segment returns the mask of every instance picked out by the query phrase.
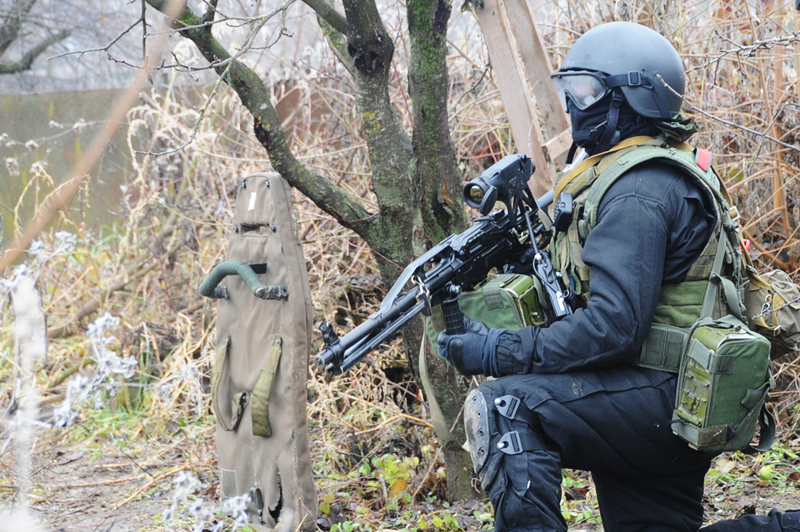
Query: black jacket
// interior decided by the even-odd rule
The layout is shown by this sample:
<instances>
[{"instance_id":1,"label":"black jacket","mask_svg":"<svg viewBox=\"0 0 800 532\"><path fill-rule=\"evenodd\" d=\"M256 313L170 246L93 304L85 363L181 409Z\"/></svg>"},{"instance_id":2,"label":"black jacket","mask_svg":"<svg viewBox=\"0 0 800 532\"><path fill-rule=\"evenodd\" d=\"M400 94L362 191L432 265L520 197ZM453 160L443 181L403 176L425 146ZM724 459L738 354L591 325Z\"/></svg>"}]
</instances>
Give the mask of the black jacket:
<instances>
[{"instance_id":1,"label":"black jacket","mask_svg":"<svg viewBox=\"0 0 800 532\"><path fill-rule=\"evenodd\" d=\"M530 327L502 336L498 345L496 365L499 375L522 373L560 373L587 368L629 363L641 348L652 324L662 284L682 282L691 265L702 252L710 237L716 221L713 200L710 193L678 169L662 163L650 162L635 167L617 180L602 198L599 208L597 224L586 240L581 259L591 268L590 297L587 307L546 328Z\"/></svg>"}]
</instances>

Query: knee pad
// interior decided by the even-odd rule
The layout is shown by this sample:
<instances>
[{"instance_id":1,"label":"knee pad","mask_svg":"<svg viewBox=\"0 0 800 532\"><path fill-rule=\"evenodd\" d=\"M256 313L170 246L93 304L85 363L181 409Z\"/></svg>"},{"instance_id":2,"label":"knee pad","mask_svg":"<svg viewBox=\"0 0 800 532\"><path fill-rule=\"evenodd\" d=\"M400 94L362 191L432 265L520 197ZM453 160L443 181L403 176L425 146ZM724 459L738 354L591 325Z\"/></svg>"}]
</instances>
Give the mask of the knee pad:
<instances>
[{"instance_id":1,"label":"knee pad","mask_svg":"<svg viewBox=\"0 0 800 532\"><path fill-rule=\"evenodd\" d=\"M487 491L506 459L530 451L547 450L547 446L541 437L532 427L534 414L525 406L519 398L505 394L498 381L487 381L467 396L464 412L465 429L473 466L481 481L483 489Z\"/></svg>"},{"instance_id":2,"label":"knee pad","mask_svg":"<svg viewBox=\"0 0 800 532\"><path fill-rule=\"evenodd\" d=\"M480 389L475 389L470 392L466 400L464 412L464 419L466 436L469 443L469 449L474 469L479 474L485 464L489 454L490 448L490 442L493 431L489 423L489 410L487 401L485 396Z\"/></svg>"}]
</instances>

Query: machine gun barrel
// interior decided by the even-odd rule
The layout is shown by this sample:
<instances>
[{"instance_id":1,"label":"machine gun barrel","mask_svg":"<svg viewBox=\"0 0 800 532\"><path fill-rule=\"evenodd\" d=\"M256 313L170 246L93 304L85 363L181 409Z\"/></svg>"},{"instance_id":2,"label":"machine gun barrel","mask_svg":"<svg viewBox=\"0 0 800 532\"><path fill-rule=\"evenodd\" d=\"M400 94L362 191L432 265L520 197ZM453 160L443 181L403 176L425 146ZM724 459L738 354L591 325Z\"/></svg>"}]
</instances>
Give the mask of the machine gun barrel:
<instances>
[{"instance_id":1,"label":"machine gun barrel","mask_svg":"<svg viewBox=\"0 0 800 532\"><path fill-rule=\"evenodd\" d=\"M463 333L463 315L456 301L461 290L470 290L485 280L493 269L502 270L532 250L534 275L539 276L557 319L571 313L571 308L565 302L559 279L545 251L540 251L536 243L537 234L547 233L537 215L538 207L526 183L534 169L533 163L525 155L512 155L501 160L464 187L465 202L479 210L483 216L475 220L475 224L464 232L450 236L408 265L385 297L378 310L340 339L329 322L320 325L326 347L312 359L316 367L330 374L346 372L421 312L430 315L431 306L442 305L446 319L448 335ZM507 210L490 212L496 200L506 204ZM540 202L545 204L553 200L543 197Z\"/></svg>"},{"instance_id":2,"label":"machine gun barrel","mask_svg":"<svg viewBox=\"0 0 800 532\"><path fill-rule=\"evenodd\" d=\"M409 321L425 309L427 303L416 300L420 288L416 288L405 295L384 311L380 310L373 314L365 321L333 344L328 346L312 359L318 370L324 370L328 373L344 373L396 332Z\"/></svg>"}]
</instances>

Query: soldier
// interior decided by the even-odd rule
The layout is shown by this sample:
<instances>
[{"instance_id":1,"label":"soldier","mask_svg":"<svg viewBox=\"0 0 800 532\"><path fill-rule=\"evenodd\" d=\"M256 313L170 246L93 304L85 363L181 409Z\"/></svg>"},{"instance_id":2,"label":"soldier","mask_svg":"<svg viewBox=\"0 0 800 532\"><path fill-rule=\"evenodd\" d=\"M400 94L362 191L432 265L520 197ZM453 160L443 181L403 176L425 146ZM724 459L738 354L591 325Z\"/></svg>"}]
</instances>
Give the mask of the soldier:
<instances>
[{"instance_id":1,"label":"soldier","mask_svg":"<svg viewBox=\"0 0 800 532\"><path fill-rule=\"evenodd\" d=\"M697 131L696 124L680 115L684 85L684 67L674 47L658 33L634 23L614 22L593 29L577 40L554 77L571 119L574 143L591 157L561 179L555 192L574 192L577 207L572 218L555 234L551 256L565 283L581 298L582 308L546 328L528 327L516 332L489 328L470 319L467 334L439 336L439 354L463 374L499 377L484 383L468 397L464 418L474 467L495 508L496 531L563 531L568 528L560 511L562 467L592 472L605 531L656 531L695 532L702 526L704 477L714 455L694 450L671 431L676 392L676 367L663 361L675 361L681 354L662 350L660 359L643 349L654 322L689 327L698 317L704 291L692 288L707 285L721 230L720 215L725 208L693 173L670 162L665 154ZM772 513L767 517L751 516L710 526L705 531L800 531L800 512ZM623 169L613 167L618 155L644 147L662 147L665 157L647 156ZM734 265L729 262L720 276L731 279ZM593 196L596 208L594 220L585 198ZM700 154L697 165L709 165Z\"/></svg>"}]
</instances>

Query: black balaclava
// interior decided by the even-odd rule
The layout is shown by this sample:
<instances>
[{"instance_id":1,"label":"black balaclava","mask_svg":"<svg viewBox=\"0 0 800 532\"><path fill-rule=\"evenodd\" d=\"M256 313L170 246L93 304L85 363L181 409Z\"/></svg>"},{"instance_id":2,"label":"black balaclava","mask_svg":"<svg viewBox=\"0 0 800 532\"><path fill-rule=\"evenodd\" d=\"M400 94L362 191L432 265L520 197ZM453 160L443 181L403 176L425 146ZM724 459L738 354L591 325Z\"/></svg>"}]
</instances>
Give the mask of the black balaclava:
<instances>
[{"instance_id":1,"label":"black balaclava","mask_svg":"<svg viewBox=\"0 0 800 532\"><path fill-rule=\"evenodd\" d=\"M572 128L573 143L585 150L589 156L606 151L624 139L640 135L657 136L659 130L651 119L642 116L635 112L623 98L620 93L614 91L585 110L579 110L568 97L567 102ZM609 131L609 126L614 127Z\"/></svg>"}]
</instances>

